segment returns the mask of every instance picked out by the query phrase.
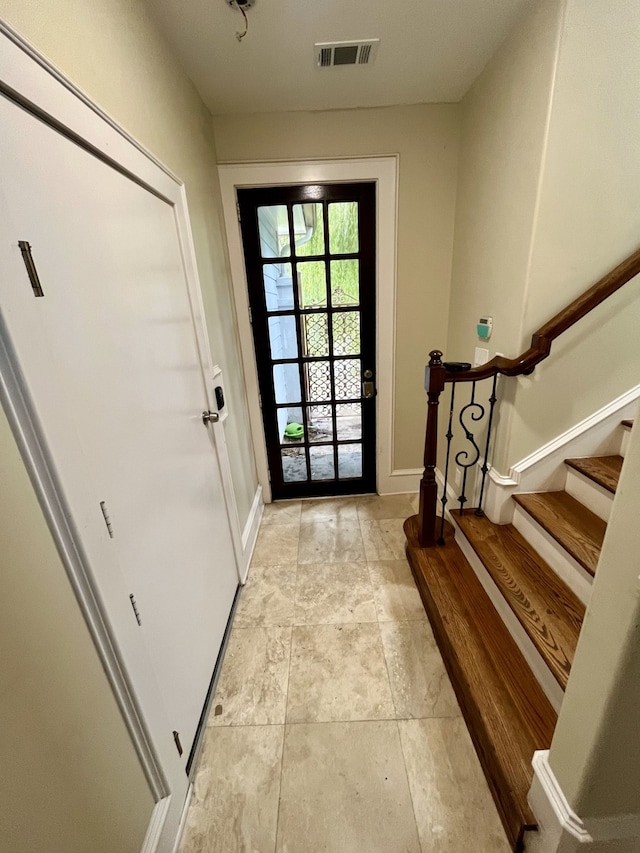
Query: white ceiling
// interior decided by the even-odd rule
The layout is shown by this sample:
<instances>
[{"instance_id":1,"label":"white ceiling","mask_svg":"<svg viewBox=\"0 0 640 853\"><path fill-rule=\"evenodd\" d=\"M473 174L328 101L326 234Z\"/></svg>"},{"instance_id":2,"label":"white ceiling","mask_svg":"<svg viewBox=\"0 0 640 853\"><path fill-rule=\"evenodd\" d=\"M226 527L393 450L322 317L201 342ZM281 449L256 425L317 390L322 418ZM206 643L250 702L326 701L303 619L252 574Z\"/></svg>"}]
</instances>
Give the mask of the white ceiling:
<instances>
[{"instance_id":1,"label":"white ceiling","mask_svg":"<svg viewBox=\"0 0 640 853\"><path fill-rule=\"evenodd\" d=\"M204 100L213 114L291 110L312 110L438 102L455 102L461 99L507 33L520 11L534 0L256 0L255 6L248 10L249 34L239 43L234 34L245 24L239 11L228 6L226 0L146 0ZM377 38L381 40L376 60L372 66L319 69L315 63L314 42Z\"/></svg>"}]
</instances>

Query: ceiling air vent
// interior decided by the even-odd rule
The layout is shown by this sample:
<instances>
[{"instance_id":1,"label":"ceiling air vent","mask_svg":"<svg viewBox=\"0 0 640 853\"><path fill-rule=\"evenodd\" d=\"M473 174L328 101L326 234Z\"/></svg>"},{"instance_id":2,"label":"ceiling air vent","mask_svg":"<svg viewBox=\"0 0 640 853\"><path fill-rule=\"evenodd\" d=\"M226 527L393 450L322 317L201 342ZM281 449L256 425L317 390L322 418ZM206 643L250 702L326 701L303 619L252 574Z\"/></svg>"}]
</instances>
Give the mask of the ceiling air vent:
<instances>
[{"instance_id":1,"label":"ceiling air vent","mask_svg":"<svg viewBox=\"0 0 640 853\"><path fill-rule=\"evenodd\" d=\"M337 42L329 43L318 43L314 45L317 66L322 67L357 65L370 65L374 61L379 43L379 39Z\"/></svg>"}]
</instances>

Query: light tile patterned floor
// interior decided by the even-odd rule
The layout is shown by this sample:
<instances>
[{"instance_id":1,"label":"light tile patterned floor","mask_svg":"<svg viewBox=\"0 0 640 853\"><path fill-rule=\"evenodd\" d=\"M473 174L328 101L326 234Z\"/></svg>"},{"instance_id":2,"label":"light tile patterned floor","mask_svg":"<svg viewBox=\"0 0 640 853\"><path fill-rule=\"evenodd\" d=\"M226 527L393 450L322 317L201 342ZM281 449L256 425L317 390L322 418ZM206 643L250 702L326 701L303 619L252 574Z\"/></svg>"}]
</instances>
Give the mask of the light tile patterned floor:
<instances>
[{"instance_id":1,"label":"light tile patterned floor","mask_svg":"<svg viewBox=\"0 0 640 853\"><path fill-rule=\"evenodd\" d=\"M206 734L180 853L457 853L466 848L478 853L508 853L509 848L405 558L402 521L417 510L414 497L369 497L281 503L266 507L248 582L242 591Z\"/></svg>"}]
</instances>

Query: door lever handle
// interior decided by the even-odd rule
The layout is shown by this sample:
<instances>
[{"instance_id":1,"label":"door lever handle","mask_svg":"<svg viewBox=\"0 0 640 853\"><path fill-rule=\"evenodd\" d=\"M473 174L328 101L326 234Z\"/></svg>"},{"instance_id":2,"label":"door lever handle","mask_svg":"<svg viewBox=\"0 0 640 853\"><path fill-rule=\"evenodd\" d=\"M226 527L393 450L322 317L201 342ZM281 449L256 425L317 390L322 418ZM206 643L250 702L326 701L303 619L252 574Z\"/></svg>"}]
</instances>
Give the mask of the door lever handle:
<instances>
[{"instance_id":1,"label":"door lever handle","mask_svg":"<svg viewBox=\"0 0 640 853\"><path fill-rule=\"evenodd\" d=\"M205 427L209 423L215 423L219 421L219 414L216 412L206 411L202 411L202 420Z\"/></svg>"}]
</instances>

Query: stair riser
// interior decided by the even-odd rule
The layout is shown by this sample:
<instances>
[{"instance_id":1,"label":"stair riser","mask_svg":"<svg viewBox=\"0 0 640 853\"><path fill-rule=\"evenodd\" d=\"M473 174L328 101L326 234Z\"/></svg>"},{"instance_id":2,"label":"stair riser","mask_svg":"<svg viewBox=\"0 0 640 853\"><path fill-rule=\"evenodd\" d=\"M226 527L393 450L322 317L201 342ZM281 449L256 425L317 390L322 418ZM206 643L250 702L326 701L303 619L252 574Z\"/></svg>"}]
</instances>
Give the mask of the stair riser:
<instances>
[{"instance_id":1,"label":"stair riser","mask_svg":"<svg viewBox=\"0 0 640 853\"><path fill-rule=\"evenodd\" d=\"M456 541L488 595L492 603L548 699L555 711L559 711L564 696L564 692L518 620L471 545L462 532L454 523Z\"/></svg>"},{"instance_id":2,"label":"stair riser","mask_svg":"<svg viewBox=\"0 0 640 853\"><path fill-rule=\"evenodd\" d=\"M613 500L613 494L574 469L567 467L567 473L565 487L565 491L605 521L609 521Z\"/></svg>"},{"instance_id":3,"label":"stair riser","mask_svg":"<svg viewBox=\"0 0 640 853\"><path fill-rule=\"evenodd\" d=\"M622 437L619 452L621 456L625 457L628 448L631 431L628 427L622 427Z\"/></svg>"},{"instance_id":4,"label":"stair riser","mask_svg":"<svg viewBox=\"0 0 640 853\"><path fill-rule=\"evenodd\" d=\"M558 576L575 594L585 606L589 603L592 587L592 577L564 548L521 507L516 505L512 524L550 566Z\"/></svg>"}]
</instances>

